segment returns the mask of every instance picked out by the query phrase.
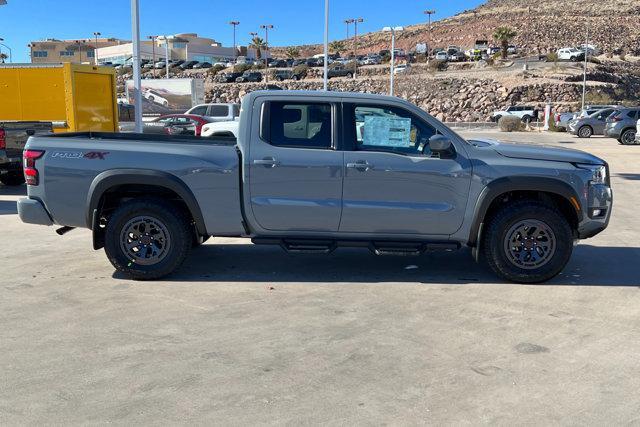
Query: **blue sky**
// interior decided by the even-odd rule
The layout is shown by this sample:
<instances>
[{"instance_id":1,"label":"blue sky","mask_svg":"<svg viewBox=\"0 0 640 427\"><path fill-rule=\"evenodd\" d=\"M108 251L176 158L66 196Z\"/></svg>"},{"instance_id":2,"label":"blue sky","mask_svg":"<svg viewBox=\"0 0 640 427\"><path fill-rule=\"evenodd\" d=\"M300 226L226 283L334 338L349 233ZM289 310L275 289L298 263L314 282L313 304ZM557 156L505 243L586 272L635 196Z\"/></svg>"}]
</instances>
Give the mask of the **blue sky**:
<instances>
[{"instance_id":1,"label":"blue sky","mask_svg":"<svg viewBox=\"0 0 640 427\"><path fill-rule=\"evenodd\" d=\"M233 19L242 22L238 28L238 44L247 44L251 31L258 31L260 24L269 23L277 27L270 34L271 46L295 44L320 43L323 37L324 0L140 0L141 16L141 35L193 32L216 39L226 45L232 45L232 30L228 22ZM100 31L103 35L127 39L131 39L130 0L7 0L7 5L0 7L0 37L12 48L14 62L29 62L27 45L30 41L48 38L91 38L94 31ZM446 17L481 4L483 0L451 0L444 2L409 0L330 0L330 39L345 38L346 30L343 20L350 17L363 17L366 21L359 26L359 32L375 31L386 25L408 25L426 21L422 11L426 9L437 10L436 19ZM0 47L5 54L7 49Z\"/></svg>"}]
</instances>

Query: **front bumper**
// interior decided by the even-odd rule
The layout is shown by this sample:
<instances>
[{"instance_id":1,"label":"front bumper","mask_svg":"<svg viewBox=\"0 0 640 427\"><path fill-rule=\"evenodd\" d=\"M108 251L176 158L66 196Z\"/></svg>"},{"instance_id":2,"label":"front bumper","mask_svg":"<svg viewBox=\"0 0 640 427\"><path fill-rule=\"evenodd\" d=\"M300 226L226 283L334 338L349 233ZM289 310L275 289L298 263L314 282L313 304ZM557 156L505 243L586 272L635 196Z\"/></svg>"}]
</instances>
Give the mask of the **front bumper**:
<instances>
[{"instance_id":1,"label":"front bumper","mask_svg":"<svg viewBox=\"0 0 640 427\"><path fill-rule=\"evenodd\" d=\"M54 222L42 203L38 200L29 198L20 198L17 203L18 214L21 220L26 223L51 226Z\"/></svg>"},{"instance_id":2,"label":"front bumper","mask_svg":"<svg viewBox=\"0 0 640 427\"><path fill-rule=\"evenodd\" d=\"M613 195L611 187L606 184L592 184L588 188L586 212L584 212L583 218L578 227L578 238L583 239L592 237L604 230L608 225L612 213Z\"/></svg>"}]
</instances>

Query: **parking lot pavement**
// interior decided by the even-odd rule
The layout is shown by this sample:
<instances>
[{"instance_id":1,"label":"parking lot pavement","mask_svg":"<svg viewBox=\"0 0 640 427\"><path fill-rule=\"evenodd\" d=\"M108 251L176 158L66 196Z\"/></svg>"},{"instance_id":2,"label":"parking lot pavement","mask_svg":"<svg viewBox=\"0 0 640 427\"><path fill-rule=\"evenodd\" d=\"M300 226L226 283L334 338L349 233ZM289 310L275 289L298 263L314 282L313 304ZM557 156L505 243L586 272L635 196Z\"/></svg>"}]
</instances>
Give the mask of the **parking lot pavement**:
<instances>
[{"instance_id":1,"label":"parking lot pavement","mask_svg":"<svg viewBox=\"0 0 640 427\"><path fill-rule=\"evenodd\" d=\"M484 266L475 264L467 251L427 255L417 258L376 257L363 250L340 250L332 255L287 255L277 248L250 246L240 239L216 239L195 251L178 274L161 282L132 282L114 273L102 251L92 252L89 231L77 230L59 238L51 228L23 225L16 216L15 201L25 189L0 188L0 424L116 423L317 424L601 424L638 423L640 378L640 274L636 271L640 256L637 208L640 204L640 147L622 146L604 137L581 140L565 134L505 134L486 132L471 135L560 145L587 150L606 159L611 165L615 202L610 228L596 238L581 242L565 272L548 284L529 286L499 282Z\"/></svg>"}]
</instances>

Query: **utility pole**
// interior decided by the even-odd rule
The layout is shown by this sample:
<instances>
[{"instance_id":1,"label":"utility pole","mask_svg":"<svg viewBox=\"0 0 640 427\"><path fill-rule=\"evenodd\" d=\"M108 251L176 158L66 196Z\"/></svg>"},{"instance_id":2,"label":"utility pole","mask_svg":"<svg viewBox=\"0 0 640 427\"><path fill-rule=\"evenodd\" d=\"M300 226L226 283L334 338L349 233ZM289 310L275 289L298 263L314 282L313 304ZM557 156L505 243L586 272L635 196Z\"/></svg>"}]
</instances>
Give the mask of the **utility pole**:
<instances>
[{"instance_id":1,"label":"utility pole","mask_svg":"<svg viewBox=\"0 0 640 427\"><path fill-rule=\"evenodd\" d=\"M582 105L582 112L585 108L586 88L586 83L587 65L587 61L589 50L589 22L587 19L586 24L586 34L585 51L584 49L585 56L584 63L583 78Z\"/></svg>"},{"instance_id":2,"label":"utility pole","mask_svg":"<svg viewBox=\"0 0 640 427\"><path fill-rule=\"evenodd\" d=\"M132 33L133 53L132 63L133 67L134 99L135 131L137 133L142 133L142 102L141 81L140 58L140 40L139 17L139 0L131 0Z\"/></svg>"},{"instance_id":3,"label":"utility pole","mask_svg":"<svg viewBox=\"0 0 640 427\"><path fill-rule=\"evenodd\" d=\"M266 50L265 55L265 83L268 83L268 58L269 48L268 35L269 29L273 29L275 27L274 26L270 24L265 24L267 25L261 25L260 28L265 30L265 46Z\"/></svg>"},{"instance_id":4,"label":"utility pole","mask_svg":"<svg viewBox=\"0 0 640 427\"><path fill-rule=\"evenodd\" d=\"M429 61L431 47L432 41L432 35L431 20L431 16L437 12L434 10L426 10L425 9L424 14L428 15L428 26L429 42L427 46L427 53L426 51L427 57L427 61Z\"/></svg>"},{"instance_id":5,"label":"utility pole","mask_svg":"<svg viewBox=\"0 0 640 427\"><path fill-rule=\"evenodd\" d=\"M77 46L79 54L79 63L82 64L82 52L83 44L85 43L84 40L76 40L75 42Z\"/></svg>"},{"instance_id":6,"label":"utility pole","mask_svg":"<svg viewBox=\"0 0 640 427\"><path fill-rule=\"evenodd\" d=\"M97 51L98 47L97 48L98 42L98 36L102 35L101 34L100 32L94 32L93 34L95 38L94 55L94 61L95 65L98 65Z\"/></svg>"},{"instance_id":7,"label":"utility pole","mask_svg":"<svg viewBox=\"0 0 640 427\"><path fill-rule=\"evenodd\" d=\"M325 0L325 12L324 35L324 67L323 87L324 91L328 91L328 56L329 34L329 0Z\"/></svg>"},{"instance_id":8,"label":"utility pole","mask_svg":"<svg viewBox=\"0 0 640 427\"><path fill-rule=\"evenodd\" d=\"M165 55L166 75L166 79L170 79L169 70L169 58L170 54L169 45L169 36L165 35L161 37L163 37L165 44Z\"/></svg>"},{"instance_id":9,"label":"utility pole","mask_svg":"<svg viewBox=\"0 0 640 427\"><path fill-rule=\"evenodd\" d=\"M237 55L236 34L236 27L241 23L238 21L230 21L229 24L233 26L233 42L234 54L234 58L237 62Z\"/></svg>"},{"instance_id":10,"label":"utility pole","mask_svg":"<svg viewBox=\"0 0 640 427\"><path fill-rule=\"evenodd\" d=\"M152 43L152 65L151 70L152 68L154 79L156 75L155 68L155 61L156 63L155 56L155 50L156 40L157 36L153 35L147 37L150 39Z\"/></svg>"},{"instance_id":11,"label":"utility pole","mask_svg":"<svg viewBox=\"0 0 640 427\"><path fill-rule=\"evenodd\" d=\"M390 32L392 37L391 44L390 79L390 96L394 96L394 71L395 71L394 67L395 59L395 40L396 32L401 32L405 29L401 26L397 26L395 27L384 27L382 31L385 32Z\"/></svg>"}]
</instances>

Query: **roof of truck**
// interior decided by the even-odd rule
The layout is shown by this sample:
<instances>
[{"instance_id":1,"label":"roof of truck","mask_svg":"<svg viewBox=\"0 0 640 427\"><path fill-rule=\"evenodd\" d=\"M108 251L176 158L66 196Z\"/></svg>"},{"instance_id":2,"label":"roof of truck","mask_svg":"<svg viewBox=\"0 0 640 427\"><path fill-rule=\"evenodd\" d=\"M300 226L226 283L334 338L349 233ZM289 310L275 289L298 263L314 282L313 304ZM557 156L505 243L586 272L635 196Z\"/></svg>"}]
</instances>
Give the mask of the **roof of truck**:
<instances>
[{"instance_id":1,"label":"roof of truck","mask_svg":"<svg viewBox=\"0 0 640 427\"><path fill-rule=\"evenodd\" d=\"M278 97L295 96L299 97L300 96L325 97L330 98L350 98L384 100L405 101L400 98L385 95L368 93L356 92L327 91L313 90L314 91L306 90L284 90L275 92L272 90L261 90L248 93L246 97L271 96L277 95Z\"/></svg>"}]
</instances>

